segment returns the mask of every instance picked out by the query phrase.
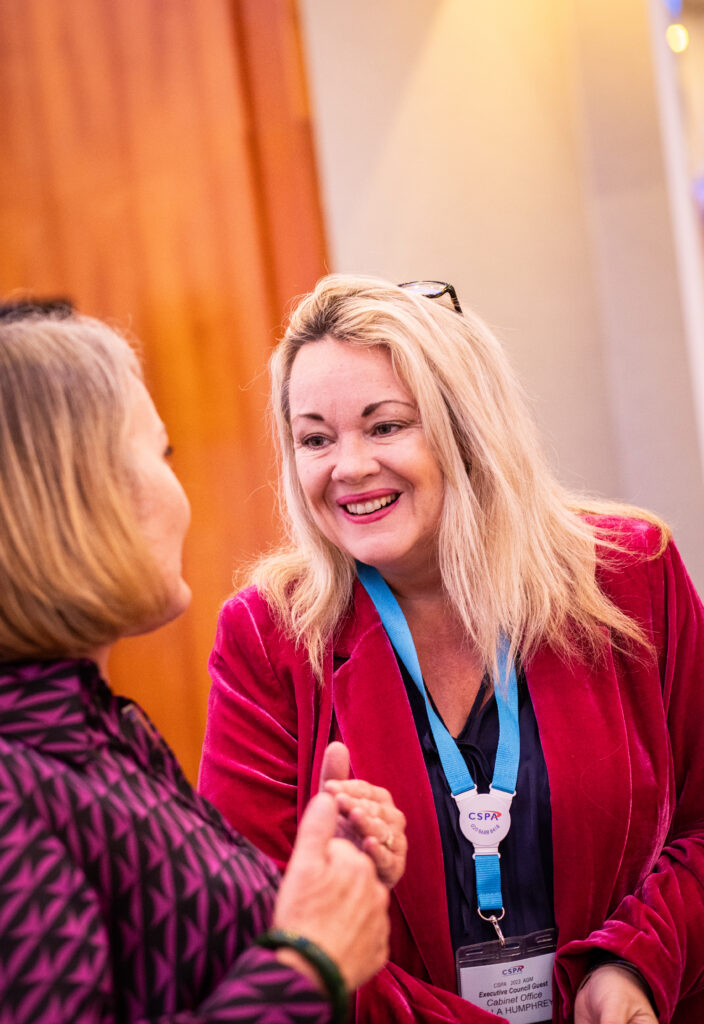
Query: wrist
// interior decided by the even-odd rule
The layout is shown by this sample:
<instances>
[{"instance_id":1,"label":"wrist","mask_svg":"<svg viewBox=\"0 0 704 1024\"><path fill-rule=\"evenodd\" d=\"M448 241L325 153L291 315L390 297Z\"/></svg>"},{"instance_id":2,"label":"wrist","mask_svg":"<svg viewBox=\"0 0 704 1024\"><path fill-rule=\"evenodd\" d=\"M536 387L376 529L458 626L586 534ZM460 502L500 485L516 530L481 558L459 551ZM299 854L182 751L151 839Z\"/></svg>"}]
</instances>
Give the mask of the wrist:
<instances>
[{"instance_id":1,"label":"wrist","mask_svg":"<svg viewBox=\"0 0 704 1024\"><path fill-rule=\"evenodd\" d=\"M256 938L255 944L275 951L279 960L300 971L314 983L319 990L327 995L331 1003L333 1024L342 1024L346 1021L349 1002L349 996L346 984L338 965L315 943L300 934L283 929L273 928ZM300 961L303 961L305 969L301 970Z\"/></svg>"},{"instance_id":2,"label":"wrist","mask_svg":"<svg viewBox=\"0 0 704 1024\"><path fill-rule=\"evenodd\" d=\"M308 979L319 992L325 996L328 996L328 991L318 970L296 950L289 947L283 947L275 950L275 955L278 961L294 969Z\"/></svg>"},{"instance_id":3,"label":"wrist","mask_svg":"<svg viewBox=\"0 0 704 1024\"><path fill-rule=\"evenodd\" d=\"M650 986L638 967L626 959L605 950L596 949L590 959L589 966L576 991L575 996L579 993L599 970L609 967L616 968L629 975L631 979L642 991L648 1000L655 1015L659 1016L657 1006Z\"/></svg>"}]
</instances>

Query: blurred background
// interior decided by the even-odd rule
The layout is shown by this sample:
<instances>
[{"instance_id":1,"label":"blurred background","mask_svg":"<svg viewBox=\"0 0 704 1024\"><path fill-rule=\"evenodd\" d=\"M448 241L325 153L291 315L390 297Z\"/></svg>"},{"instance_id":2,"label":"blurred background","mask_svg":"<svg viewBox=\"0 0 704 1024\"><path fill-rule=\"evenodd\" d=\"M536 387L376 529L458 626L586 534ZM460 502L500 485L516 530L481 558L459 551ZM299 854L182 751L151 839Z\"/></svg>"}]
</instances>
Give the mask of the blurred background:
<instances>
[{"instance_id":1,"label":"blurred background","mask_svg":"<svg viewBox=\"0 0 704 1024\"><path fill-rule=\"evenodd\" d=\"M192 499L193 519L184 565L195 599L185 617L153 636L124 641L112 656L112 686L143 702L195 780L208 692L207 660L219 606L232 589L232 573L277 539L273 461L266 423L266 361L292 300L328 270L373 273L397 281L424 277L447 280L502 336L525 384L558 474L573 488L647 506L669 520L699 590L704 584L704 0L506 0L498 5L471 0L57 0L0 0L0 292L3 298L68 296L80 311L100 317L139 337L150 386L175 446L174 465Z\"/></svg>"}]
</instances>

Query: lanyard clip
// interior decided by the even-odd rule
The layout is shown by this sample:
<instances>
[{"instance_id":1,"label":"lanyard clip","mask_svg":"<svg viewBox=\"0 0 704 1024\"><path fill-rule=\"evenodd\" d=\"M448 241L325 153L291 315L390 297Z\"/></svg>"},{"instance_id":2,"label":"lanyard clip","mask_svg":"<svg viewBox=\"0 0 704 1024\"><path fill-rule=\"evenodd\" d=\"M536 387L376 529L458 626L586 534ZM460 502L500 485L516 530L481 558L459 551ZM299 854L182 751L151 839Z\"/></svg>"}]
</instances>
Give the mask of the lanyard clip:
<instances>
[{"instance_id":1,"label":"lanyard clip","mask_svg":"<svg viewBox=\"0 0 704 1024\"><path fill-rule=\"evenodd\" d=\"M505 946L506 942L499 923L505 916L505 909L502 907L498 918L495 914L485 915L479 908L478 911L479 916L484 920L492 924L493 926L501 946Z\"/></svg>"}]
</instances>

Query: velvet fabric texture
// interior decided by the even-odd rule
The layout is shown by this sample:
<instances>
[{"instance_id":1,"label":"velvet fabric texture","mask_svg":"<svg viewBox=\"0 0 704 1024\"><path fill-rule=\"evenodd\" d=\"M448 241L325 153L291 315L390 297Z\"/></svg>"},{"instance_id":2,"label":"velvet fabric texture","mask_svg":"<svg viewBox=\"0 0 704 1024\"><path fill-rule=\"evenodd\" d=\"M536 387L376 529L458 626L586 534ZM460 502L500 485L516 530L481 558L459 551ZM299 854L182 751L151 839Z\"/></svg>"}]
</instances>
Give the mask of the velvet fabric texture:
<instances>
[{"instance_id":1,"label":"velvet fabric texture","mask_svg":"<svg viewBox=\"0 0 704 1024\"><path fill-rule=\"evenodd\" d=\"M552 811L555 913L558 929L553 1021L572 1021L575 994L592 949L608 950L632 962L649 982L663 1023L702 1024L704 1012L704 610L673 543L658 558L659 531L642 521L607 520L626 549L599 570L601 586L620 607L641 624L654 648L620 653L608 646L599 665L560 657L544 646L524 666L548 771ZM391 958L386 968L357 994L357 1021L487 1023L499 1019L458 997L448 921L441 844L430 786L406 694L394 653L370 599L357 583L351 611L328 654L323 685L314 680L304 655L281 631L262 597L252 588L229 600L221 612L211 664L212 684L200 779L200 790L214 802L235 827L282 865L288 858L303 808L317 788L323 751L330 739L339 738L349 746L353 774L388 789L407 818L408 867L392 896Z\"/></svg>"}]
</instances>

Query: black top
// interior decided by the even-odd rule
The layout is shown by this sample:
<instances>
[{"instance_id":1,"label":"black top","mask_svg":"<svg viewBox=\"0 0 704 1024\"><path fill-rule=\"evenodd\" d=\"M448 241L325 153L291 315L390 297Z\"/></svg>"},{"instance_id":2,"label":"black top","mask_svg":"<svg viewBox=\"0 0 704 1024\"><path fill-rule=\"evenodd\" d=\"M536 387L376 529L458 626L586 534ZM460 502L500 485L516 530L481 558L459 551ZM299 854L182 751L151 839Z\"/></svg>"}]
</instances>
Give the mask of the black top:
<instances>
[{"instance_id":1,"label":"black top","mask_svg":"<svg viewBox=\"0 0 704 1024\"><path fill-rule=\"evenodd\" d=\"M552 837L549 783L535 716L524 674L521 670L518 674L519 723L521 749L515 796L511 808L511 829L500 845L502 890L505 912L501 926L504 936L518 936L554 926ZM433 793L442 844L452 948L497 938L493 926L479 918L472 846L460 832L457 808L442 768L430 727L424 701L403 664L398 660L408 695ZM483 681L464 727L455 741L480 792L487 792L492 778L499 734L497 703L493 693L482 708L489 677Z\"/></svg>"}]
</instances>

